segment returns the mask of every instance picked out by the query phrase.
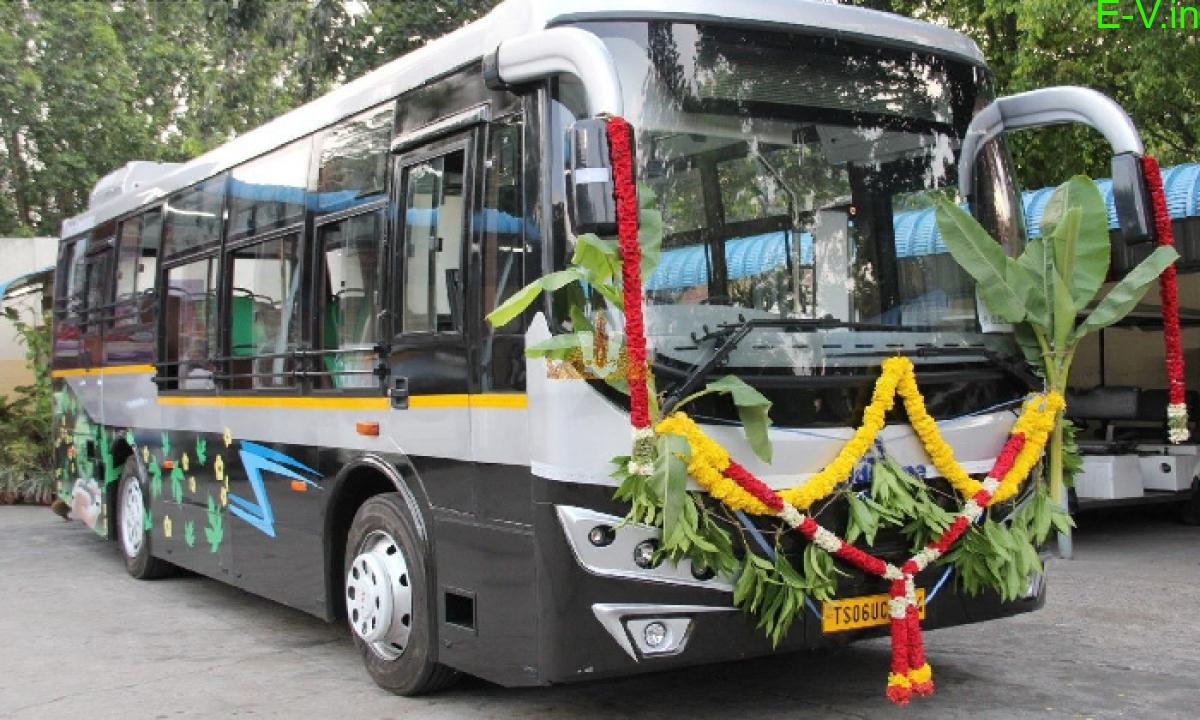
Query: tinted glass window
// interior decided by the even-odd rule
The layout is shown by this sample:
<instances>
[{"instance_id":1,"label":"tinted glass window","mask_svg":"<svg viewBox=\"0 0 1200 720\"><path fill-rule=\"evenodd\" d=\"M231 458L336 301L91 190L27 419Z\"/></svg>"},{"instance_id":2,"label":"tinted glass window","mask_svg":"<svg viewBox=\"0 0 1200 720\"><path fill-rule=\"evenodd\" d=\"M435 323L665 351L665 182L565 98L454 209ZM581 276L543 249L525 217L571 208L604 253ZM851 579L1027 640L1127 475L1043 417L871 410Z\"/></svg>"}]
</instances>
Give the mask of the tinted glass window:
<instances>
[{"instance_id":1,"label":"tinted glass window","mask_svg":"<svg viewBox=\"0 0 1200 720\"><path fill-rule=\"evenodd\" d=\"M524 243L525 224L521 190L520 134L522 126L515 124L493 126L490 134L484 193L483 241L484 259L484 286L483 291L484 313L488 313L523 285ZM515 318L503 331L521 331L521 320Z\"/></svg>"},{"instance_id":2,"label":"tinted glass window","mask_svg":"<svg viewBox=\"0 0 1200 720\"><path fill-rule=\"evenodd\" d=\"M232 263L232 295L230 307L230 330L232 387L270 388L291 385L292 377L284 372L291 369L290 352L295 349L300 339L301 326L299 314L302 264L299 253L299 234L289 234L232 251L229 256Z\"/></svg>"},{"instance_id":3,"label":"tinted glass window","mask_svg":"<svg viewBox=\"0 0 1200 720\"><path fill-rule=\"evenodd\" d=\"M394 106L390 104L361 114L345 121L328 132L322 141L318 181L317 212L328 212L351 207L363 198L384 191Z\"/></svg>"},{"instance_id":4,"label":"tinted glass window","mask_svg":"<svg viewBox=\"0 0 1200 720\"><path fill-rule=\"evenodd\" d=\"M403 332L450 331L460 327L461 281L461 264L464 222L464 194L463 175L465 151L459 150L406 168L406 214L404 238L404 275Z\"/></svg>"},{"instance_id":5,"label":"tinted glass window","mask_svg":"<svg viewBox=\"0 0 1200 720\"><path fill-rule=\"evenodd\" d=\"M86 307L88 311L88 318L94 330L99 328L94 325L103 316L105 307L110 304L110 286L112 249L106 249L92 254L87 257L85 266L86 286Z\"/></svg>"},{"instance_id":6,"label":"tinted glass window","mask_svg":"<svg viewBox=\"0 0 1200 720\"><path fill-rule=\"evenodd\" d=\"M229 238L238 238L294 223L302 219L305 205L305 195L310 157L311 140L303 140L232 170L229 191Z\"/></svg>"},{"instance_id":7,"label":"tinted glass window","mask_svg":"<svg viewBox=\"0 0 1200 720\"><path fill-rule=\"evenodd\" d=\"M373 349L377 339L375 318L379 302L380 260L380 244L383 233L383 215L380 210L323 225L318 232L322 272L318 290L321 294L321 345L323 349L338 351L323 356L321 372L328 373L324 387L349 388L367 388L376 386L378 382L371 373L375 357Z\"/></svg>"},{"instance_id":8,"label":"tinted glass window","mask_svg":"<svg viewBox=\"0 0 1200 720\"><path fill-rule=\"evenodd\" d=\"M163 242L165 254L170 255L201 247L211 246L219 243L226 176L222 175L204 182L175 196L165 206L166 215Z\"/></svg>"},{"instance_id":9,"label":"tinted glass window","mask_svg":"<svg viewBox=\"0 0 1200 720\"><path fill-rule=\"evenodd\" d=\"M164 375L177 378L174 386L180 389L212 389L215 367L213 359L217 345L217 307L215 290L217 283L217 257L210 257L169 269L166 275L166 304L164 360L168 366Z\"/></svg>"},{"instance_id":10,"label":"tinted glass window","mask_svg":"<svg viewBox=\"0 0 1200 720\"><path fill-rule=\"evenodd\" d=\"M154 209L138 217L129 219L122 223L119 239L118 262L116 284L116 299L120 301L153 291L154 287L161 231L161 211Z\"/></svg>"},{"instance_id":11,"label":"tinted glass window","mask_svg":"<svg viewBox=\"0 0 1200 720\"><path fill-rule=\"evenodd\" d=\"M63 279L59 307L65 314L76 315L81 311L84 305L84 295L86 286L85 255L87 244L87 236L70 244L63 252L62 270L65 274Z\"/></svg>"}]
</instances>

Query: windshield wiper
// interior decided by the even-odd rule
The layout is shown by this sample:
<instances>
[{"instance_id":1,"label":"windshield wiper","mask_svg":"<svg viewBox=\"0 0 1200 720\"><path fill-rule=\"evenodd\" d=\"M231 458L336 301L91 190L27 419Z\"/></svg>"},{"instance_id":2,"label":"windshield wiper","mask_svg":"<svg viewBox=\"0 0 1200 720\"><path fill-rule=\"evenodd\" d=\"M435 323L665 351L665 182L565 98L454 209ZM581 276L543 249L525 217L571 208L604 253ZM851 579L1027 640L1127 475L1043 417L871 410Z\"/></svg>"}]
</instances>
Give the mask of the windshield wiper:
<instances>
[{"instance_id":1,"label":"windshield wiper","mask_svg":"<svg viewBox=\"0 0 1200 720\"><path fill-rule=\"evenodd\" d=\"M850 322L832 318L810 319L766 318L746 319L739 316L739 322L719 324L716 331L709 331L698 341L719 340L705 358L698 362L679 384L668 393L663 403L663 414L669 413L679 401L696 391L712 371L723 364L728 357L749 334L760 329L775 329L787 331L809 331L827 329L846 329L880 331L913 330L918 328ZM1042 383L1024 362L985 347L950 347L922 346L912 353L917 357L976 355L983 357L1006 373L1031 388L1039 387Z\"/></svg>"},{"instance_id":2,"label":"windshield wiper","mask_svg":"<svg viewBox=\"0 0 1200 720\"><path fill-rule=\"evenodd\" d=\"M843 321L832 318L811 319L799 318L764 318L746 319L739 316L739 322L719 325L716 331L707 333L703 340L716 339L721 340L665 398L663 405L664 415L670 412L679 401L697 390L711 371L722 364L733 350L753 331L761 329L800 330L804 331L845 328L858 329L878 329L877 327Z\"/></svg>"}]
</instances>

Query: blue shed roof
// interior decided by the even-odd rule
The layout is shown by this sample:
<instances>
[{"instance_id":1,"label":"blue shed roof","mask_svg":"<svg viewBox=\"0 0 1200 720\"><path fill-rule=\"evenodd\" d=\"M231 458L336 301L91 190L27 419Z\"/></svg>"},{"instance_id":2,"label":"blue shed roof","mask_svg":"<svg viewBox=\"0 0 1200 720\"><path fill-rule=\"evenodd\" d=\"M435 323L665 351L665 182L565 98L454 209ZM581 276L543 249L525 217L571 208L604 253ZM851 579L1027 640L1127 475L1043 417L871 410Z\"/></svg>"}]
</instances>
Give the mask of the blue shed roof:
<instances>
[{"instance_id":1,"label":"blue shed roof","mask_svg":"<svg viewBox=\"0 0 1200 720\"><path fill-rule=\"evenodd\" d=\"M786 264L784 230L729 240L725 246L726 262L731 280L751 276ZM708 268L705 250L700 244L663 251L657 270L646 283L647 290L680 288L707 283ZM933 208L899 213L893 218L897 256L901 258L924 256L948 252L936 227ZM1170 214L1173 219L1200 216L1200 163L1191 163L1163 170L1164 187ZM1055 188L1023 192L1022 199L1029 237L1039 237L1042 214ZM1111 229L1117 229L1111 179L1100 179L1095 183L1106 201ZM801 265L813 264L812 235L804 232L799 238Z\"/></svg>"}]
</instances>

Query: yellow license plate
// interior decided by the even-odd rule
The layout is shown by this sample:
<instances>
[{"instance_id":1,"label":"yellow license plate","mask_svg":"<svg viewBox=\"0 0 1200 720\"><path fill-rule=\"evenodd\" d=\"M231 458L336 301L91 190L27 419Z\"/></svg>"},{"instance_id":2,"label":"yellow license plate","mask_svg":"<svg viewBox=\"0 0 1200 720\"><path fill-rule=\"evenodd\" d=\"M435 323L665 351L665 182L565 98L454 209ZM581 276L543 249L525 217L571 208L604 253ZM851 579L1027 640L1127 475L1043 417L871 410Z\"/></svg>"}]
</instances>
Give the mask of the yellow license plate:
<instances>
[{"instance_id":1,"label":"yellow license plate","mask_svg":"<svg viewBox=\"0 0 1200 720\"><path fill-rule=\"evenodd\" d=\"M889 596L884 594L843 599L824 602L822 608L822 628L824 633L833 633L887 625L890 621ZM920 618L925 619L925 590L917 589L917 602Z\"/></svg>"}]
</instances>

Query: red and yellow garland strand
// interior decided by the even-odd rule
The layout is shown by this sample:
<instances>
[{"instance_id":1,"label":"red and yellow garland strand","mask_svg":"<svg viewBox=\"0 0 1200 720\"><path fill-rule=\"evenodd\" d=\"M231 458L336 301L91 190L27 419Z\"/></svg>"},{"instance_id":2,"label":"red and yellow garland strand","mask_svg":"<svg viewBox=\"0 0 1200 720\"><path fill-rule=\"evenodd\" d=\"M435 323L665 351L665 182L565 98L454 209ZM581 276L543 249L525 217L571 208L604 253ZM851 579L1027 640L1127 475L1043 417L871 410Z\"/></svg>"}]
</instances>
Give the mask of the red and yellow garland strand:
<instances>
[{"instance_id":1,"label":"red and yellow garland strand","mask_svg":"<svg viewBox=\"0 0 1200 720\"><path fill-rule=\"evenodd\" d=\"M645 449L657 433L674 433L686 437L691 451L687 472L712 496L732 508L776 516L823 550L867 573L890 580L892 660L887 689L888 699L905 705L913 694L926 695L933 692L932 670L925 659L914 583L914 576L949 550L989 505L1013 495L1039 458L1065 400L1055 391L1032 397L1025 405L991 471L982 483L974 480L954 460L952 449L944 442L919 393L911 361L901 357L887 359L860 428L829 465L800 485L778 493L730 458L727 451L711 439L684 413L674 413L651 430L640 268L640 248L637 237L637 203L632 164L630 128L626 121L616 116L608 120L608 135L616 189L619 246L622 259L623 298L630 361L628 374L634 443L633 464L643 470ZM944 533L898 567L851 545L802 512L843 482L880 432L898 393L903 399L914 428L934 465L967 500Z\"/></svg>"},{"instance_id":2,"label":"red and yellow garland strand","mask_svg":"<svg viewBox=\"0 0 1200 720\"><path fill-rule=\"evenodd\" d=\"M1165 350L1165 362L1168 381L1168 430L1170 443L1185 442L1189 438L1184 361L1181 345L1176 266L1172 262L1159 277L1160 296ZM1160 166L1154 157L1146 156L1141 159L1143 172L1154 211L1156 241L1161 245L1174 246L1172 223L1167 206Z\"/></svg>"}]
</instances>

